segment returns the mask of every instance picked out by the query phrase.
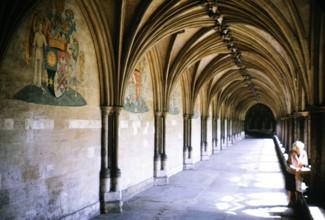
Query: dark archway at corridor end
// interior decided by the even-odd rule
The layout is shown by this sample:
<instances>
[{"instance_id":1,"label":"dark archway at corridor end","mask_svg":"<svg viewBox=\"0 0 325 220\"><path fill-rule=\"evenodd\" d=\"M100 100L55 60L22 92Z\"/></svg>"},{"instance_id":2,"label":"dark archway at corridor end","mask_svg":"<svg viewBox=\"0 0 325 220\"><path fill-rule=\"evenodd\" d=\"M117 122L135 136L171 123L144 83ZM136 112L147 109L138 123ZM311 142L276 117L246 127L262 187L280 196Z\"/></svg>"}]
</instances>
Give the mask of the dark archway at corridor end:
<instances>
[{"instance_id":1,"label":"dark archway at corridor end","mask_svg":"<svg viewBox=\"0 0 325 220\"><path fill-rule=\"evenodd\" d=\"M256 104L249 109L245 117L245 133L248 135L259 137L270 137L274 134L276 122L275 121L274 116L272 112L266 105L260 104Z\"/></svg>"}]
</instances>

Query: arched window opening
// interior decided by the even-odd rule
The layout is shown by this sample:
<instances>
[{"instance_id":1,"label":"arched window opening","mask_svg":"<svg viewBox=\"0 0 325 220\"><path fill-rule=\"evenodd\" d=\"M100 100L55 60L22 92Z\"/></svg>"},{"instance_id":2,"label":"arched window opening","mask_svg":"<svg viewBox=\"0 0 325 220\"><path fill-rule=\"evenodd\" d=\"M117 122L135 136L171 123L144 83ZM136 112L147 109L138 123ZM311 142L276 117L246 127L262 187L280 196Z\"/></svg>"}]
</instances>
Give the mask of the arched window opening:
<instances>
[{"instance_id":1,"label":"arched window opening","mask_svg":"<svg viewBox=\"0 0 325 220\"><path fill-rule=\"evenodd\" d=\"M275 120L272 111L266 106L262 104L257 104L253 106L248 110L248 111L245 118L245 130L246 134L256 136L269 136L273 134L275 129Z\"/></svg>"}]
</instances>

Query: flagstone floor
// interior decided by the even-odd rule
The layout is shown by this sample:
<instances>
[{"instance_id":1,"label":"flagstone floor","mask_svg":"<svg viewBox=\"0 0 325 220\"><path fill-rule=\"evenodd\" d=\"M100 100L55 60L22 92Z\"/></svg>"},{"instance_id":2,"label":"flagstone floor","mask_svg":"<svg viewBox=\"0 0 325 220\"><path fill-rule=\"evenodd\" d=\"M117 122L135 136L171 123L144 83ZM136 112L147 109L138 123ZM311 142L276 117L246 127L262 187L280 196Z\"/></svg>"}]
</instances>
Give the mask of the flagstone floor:
<instances>
[{"instance_id":1,"label":"flagstone floor","mask_svg":"<svg viewBox=\"0 0 325 220\"><path fill-rule=\"evenodd\" d=\"M208 161L201 161L195 165L193 170L184 171L170 177L168 185L162 186L154 186L138 194L123 204L123 212L115 214L103 214L96 217L92 220L104 220L108 219L121 220L203 220L207 219L216 220L232 220L239 219L244 220L267 219L283 219L287 220L298 219L293 210L287 207L287 196L284 186L284 179L276 153L274 144L272 139L260 139L246 138L211 156Z\"/></svg>"}]
</instances>

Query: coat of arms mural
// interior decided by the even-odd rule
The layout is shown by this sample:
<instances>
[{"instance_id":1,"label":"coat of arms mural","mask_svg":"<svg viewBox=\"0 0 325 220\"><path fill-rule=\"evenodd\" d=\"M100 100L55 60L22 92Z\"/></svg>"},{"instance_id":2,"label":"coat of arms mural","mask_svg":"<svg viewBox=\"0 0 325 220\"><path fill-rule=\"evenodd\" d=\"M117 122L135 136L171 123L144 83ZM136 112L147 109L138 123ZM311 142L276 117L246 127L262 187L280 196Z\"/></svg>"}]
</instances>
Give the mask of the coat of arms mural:
<instances>
[{"instance_id":1,"label":"coat of arms mural","mask_svg":"<svg viewBox=\"0 0 325 220\"><path fill-rule=\"evenodd\" d=\"M74 12L70 9L65 9L65 4L64 0L58 0L54 1L50 1L48 9L43 12L38 12L34 14L32 21L30 30L28 32L26 42L26 63L33 65L33 72L32 83L24 88L15 95L15 98L30 102L44 104L68 106L81 106L86 105L86 102L77 89L79 82L77 77L76 68L79 52L79 43L76 34L77 26L74 20ZM42 81L43 74L47 75L46 82Z\"/></svg>"}]
</instances>

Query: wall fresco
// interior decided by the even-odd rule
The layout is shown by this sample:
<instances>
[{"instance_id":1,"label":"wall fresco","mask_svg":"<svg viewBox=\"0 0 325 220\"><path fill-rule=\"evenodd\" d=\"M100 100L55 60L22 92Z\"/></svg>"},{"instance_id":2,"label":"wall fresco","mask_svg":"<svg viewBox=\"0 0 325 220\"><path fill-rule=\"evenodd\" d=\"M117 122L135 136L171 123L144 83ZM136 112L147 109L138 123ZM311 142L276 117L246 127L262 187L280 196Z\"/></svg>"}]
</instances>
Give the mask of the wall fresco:
<instances>
[{"instance_id":1,"label":"wall fresco","mask_svg":"<svg viewBox=\"0 0 325 220\"><path fill-rule=\"evenodd\" d=\"M200 99L199 96L195 104L194 108L194 112L193 119L198 119L200 115Z\"/></svg>"},{"instance_id":2,"label":"wall fresco","mask_svg":"<svg viewBox=\"0 0 325 220\"><path fill-rule=\"evenodd\" d=\"M180 112L181 95L181 94L179 90L179 85L176 85L178 86L174 88L172 92L171 97L169 104L169 109L168 113L172 115L178 115Z\"/></svg>"},{"instance_id":3,"label":"wall fresco","mask_svg":"<svg viewBox=\"0 0 325 220\"><path fill-rule=\"evenodd\" d=\"M78 86L79 82L76 71L76 66L79 56L79 43L77 37L77 24L75 23L73 10L69 9L65 9L65 0L58 0L56 1L49 1L47 9L35 13L32 20L30 28L26 36L26 63L33 65L34 70L31 84L26 86L14 95L15 98L29 102L41 104L68 106L81 106L86 105L86 101L78 91ZM47 80L41 80L45 73Z\"/></svg>"},{"instance_id":4,"label":"wall fresco","mask_svg":"<svg viewBox=\"0 0 325 220\"><path fill-rule=\"evenodd\" d=\"M124 101L124 110L135 113L142 113L150 111L146 102L147 98L146 95L151 93L146 91L149 89L149 85L147 85L151 82L148 80L149 76L147 69L148 64L146 58L143 58L136 66L128 82L126 89Z\"/></svg>"}]
</instances>

